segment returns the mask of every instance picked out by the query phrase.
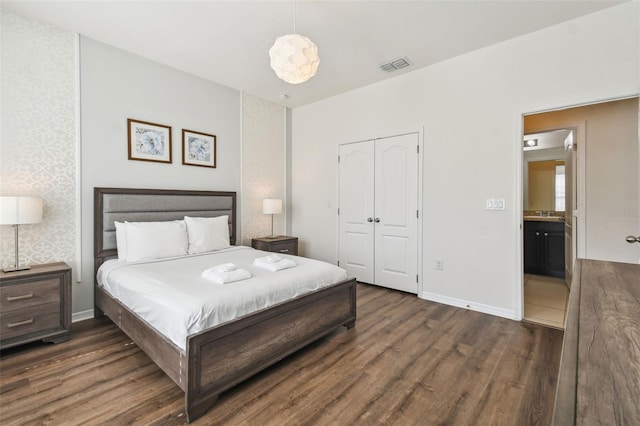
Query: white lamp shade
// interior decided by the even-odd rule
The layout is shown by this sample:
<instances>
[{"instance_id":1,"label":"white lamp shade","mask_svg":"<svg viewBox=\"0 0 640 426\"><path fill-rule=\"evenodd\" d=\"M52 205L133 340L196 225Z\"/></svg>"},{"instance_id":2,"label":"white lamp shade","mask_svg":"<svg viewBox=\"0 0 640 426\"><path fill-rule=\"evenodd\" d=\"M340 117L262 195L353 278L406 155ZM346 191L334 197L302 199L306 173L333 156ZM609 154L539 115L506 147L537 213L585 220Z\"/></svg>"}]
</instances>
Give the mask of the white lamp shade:
<instances>
[{"instance_id":1,"label":"white lamp shade","mask_svg":"<svg viewBox=\"0 0 640 426\"><path fill-rule=\"evenodd\" d=\"M41 198L24 196L0 196L0 225L15 225L39 223L42 222L42 209L43 203Z\"/></svg>"},{"instance_id":2,"label":"white lamp shade","mask_svg":"<svg viewBox=\"0 0 640 426\"><path fill-rule=\"evenodd\" d=\"M320 61L317 46L307 37L297 34L288 34L277 38L273 45L269 50L270 62L271 67L279 78L291 84L297 84L305 82L316 75Z\"/></svg>"},{"instance_id":3,"label":"white lamp shade","mask_svg":"<svg viewBox=\"0 0 640 426\"><path fill-rule=\"evenodd\" d=\"M263 202L263 213L266 214L280 214L282 211L282 200L280 199L264 199Z\"/></svg>"}]
</instances>

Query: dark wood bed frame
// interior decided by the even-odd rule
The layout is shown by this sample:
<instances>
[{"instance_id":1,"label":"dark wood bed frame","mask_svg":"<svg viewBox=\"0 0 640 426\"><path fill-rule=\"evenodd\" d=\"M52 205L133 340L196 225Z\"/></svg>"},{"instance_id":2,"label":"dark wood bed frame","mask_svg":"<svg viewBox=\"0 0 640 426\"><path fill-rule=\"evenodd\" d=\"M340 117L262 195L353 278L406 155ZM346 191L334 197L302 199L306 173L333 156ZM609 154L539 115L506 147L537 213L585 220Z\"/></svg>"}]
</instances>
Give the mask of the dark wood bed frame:
<instances>
[{"instance_id":1,"label":"dark wood bed frame","mask_svg":"<svg viewBox=\"0 0 640 426\"><path fill-rule=\"evenodd\" d=\"M212 407L218 398L219 394L321 337L341 326L353 328L356 318L356 292L355 279L348 279L334 285L217 326L187 337L186 352L178 347L134 313L95 284L94 288L95 318L106 315L122 330L185 392L185 411L188 422L195 420ZM94 238L95 272L105 260L118 256L113 241L105 242L105 227L113 227L113 221L105 211L104 196L115 197L119 195L141 197L169 196L228 197L231 201L230 228L231 243L235 244L236 212L236 192L228 192L103 188L94 188ZM149 221L156 220L159 211L166 216L167 212L162 210L161 202L149 212ZM184 212L191 210L186 206L177 213L175 219L181 219ZM141 221L140 216L148 212L135 210L136 221Z\"/></svg>"}]
</instances>

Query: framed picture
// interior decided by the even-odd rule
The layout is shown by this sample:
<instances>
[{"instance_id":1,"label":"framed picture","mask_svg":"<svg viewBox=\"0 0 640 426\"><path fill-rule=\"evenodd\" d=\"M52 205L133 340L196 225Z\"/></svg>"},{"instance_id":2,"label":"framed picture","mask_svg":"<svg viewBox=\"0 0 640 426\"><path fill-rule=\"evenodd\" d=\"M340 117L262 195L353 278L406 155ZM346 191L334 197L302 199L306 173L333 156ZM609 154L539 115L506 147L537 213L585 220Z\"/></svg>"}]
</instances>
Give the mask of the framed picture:
<instances>
[{"instance_id":1,"label":"framed picture","mask_svg":"<svg viewBox=\"0 0 640 426\"><path fill-rule=\"evenodd\" d=\"M172 163L171 127L154 123L128 119L128 156L129 160L151 161L155 162Z\"/></svg>"},{"instance_id":2,"label":"framed picture","mask_svg":"<svg viewBox=\"0 0 640 426\"><path fill-rule=\"evenodd\" d=\"M214 135L183 129L182 132L182 143L183 159L182 164L214 168L216 168L216 136Z\"/></svg>"}]
</instances>

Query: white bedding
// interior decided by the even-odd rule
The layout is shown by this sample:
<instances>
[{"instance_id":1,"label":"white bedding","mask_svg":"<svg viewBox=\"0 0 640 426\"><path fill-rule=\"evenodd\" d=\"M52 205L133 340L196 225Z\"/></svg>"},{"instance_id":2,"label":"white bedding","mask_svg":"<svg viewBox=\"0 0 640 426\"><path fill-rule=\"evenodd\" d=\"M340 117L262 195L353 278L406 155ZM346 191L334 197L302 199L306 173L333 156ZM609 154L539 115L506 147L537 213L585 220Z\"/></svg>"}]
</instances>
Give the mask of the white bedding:
<instances>
[{"instance_id":1,"label":"white bedding","mask_svg":"<svg viewBox=\"0 0 640 426\"><path fill-rule=\"evenodd\" d=\"M185 349L187 336L256 311L300 296L346 279L348 274L342 268L323 262L301 257L282 255L283 258L295 259L297 266L275 272L253 266L254 259L270 254L243 246L238 246L210 253L184 256L175 258L128 263L115 259L105 262L99 269L97 275L98 284L110 294L132 310L180 348ZM217 284L200 276L204 270L223 263L233 263L249 271L252 278L227 284Z\"/></svg>"}]
</instances>

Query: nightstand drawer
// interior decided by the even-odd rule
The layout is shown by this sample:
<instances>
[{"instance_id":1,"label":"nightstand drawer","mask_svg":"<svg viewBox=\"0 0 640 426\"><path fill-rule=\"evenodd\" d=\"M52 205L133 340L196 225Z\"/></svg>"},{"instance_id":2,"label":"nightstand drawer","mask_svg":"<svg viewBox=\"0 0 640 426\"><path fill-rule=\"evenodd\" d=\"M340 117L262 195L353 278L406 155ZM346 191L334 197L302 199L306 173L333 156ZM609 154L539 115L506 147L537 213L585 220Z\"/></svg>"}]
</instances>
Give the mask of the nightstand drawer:
<instances>
[{"instance_id":1,"label":"nightstand drawer","mask_svg":"<svg viewBox=\"0 0 640 426\"><path fill-rule=\"evenodd\" d=\"M256 249L260 250L293 255L298 255L298 237L282 236L275 237L270 237L252 238L252 247Z\"/></svg>"},{"instance_id":2,"label":"nightstand drawer","mask_svg":"<svg viewBox=\"0 0 640 426\"><path fill-rule=\"evenodd\" d=\"M64 261L46 264L32 265L31 269L9 272L0 271L0 349L3 349L38 340L57 343L68 340L71 334L71 269Z\"/></svg>"},{"instance_id":3,"label":"nightstand drawer","mask_svg":"<svg viewBox=\"0 0 640 426\"><path fill-rule=\"evenodd\" d=\"M275 242L271 244L270 251L278 253L289 254L296 254L297 250L297 241L293 241Z\"/></svg>"},{"instance_id":4,"label":"nightstand drawer","mask_svg":"<svg viewBox=\"0 0 640 426\"><path fill-rule=\"evenodd\" d=\"M60 313L60 303L48 303L48 304L26 308L22 310L0 314L0 339L4 340L14 337L50 329L60 328L61 324Z\"/></svg>"},{"instance_id":5,"label":"nightstand drawer","mask_svg":"<svg viewBox=\"0 0 640 426\"><path fill-rule=\"evenodd\" d=\"M60 288L61 280L58 278L50 278L26 283L13 285L0 288L0 311L4 313L40 305L55 302L59 307L60 297Z\"/></svg>"}]
</instances>

